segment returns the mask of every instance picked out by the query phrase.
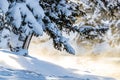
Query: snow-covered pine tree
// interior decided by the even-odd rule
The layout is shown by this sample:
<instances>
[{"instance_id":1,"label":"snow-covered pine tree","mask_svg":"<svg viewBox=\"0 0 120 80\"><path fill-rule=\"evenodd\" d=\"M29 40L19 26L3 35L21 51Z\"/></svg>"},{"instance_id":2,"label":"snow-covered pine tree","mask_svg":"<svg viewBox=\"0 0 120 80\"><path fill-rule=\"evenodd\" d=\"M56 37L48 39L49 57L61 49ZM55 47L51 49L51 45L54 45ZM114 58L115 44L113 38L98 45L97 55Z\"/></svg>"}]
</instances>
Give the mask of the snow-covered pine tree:
<instances>
[{"instance_id":1,"label":"snow-covered pine tree","mask_svg":"<svg viewBox=\"0 0 120 80\"><path fill-rule=\"evenodd\" d=\"M10 45L12 46L12 49L11 50L15 52L19 52L23 54L24 55L26 55L30 40L32 34L38 35L42 35L43 32L42 25L39 23L40 21L37 21L35 17L36 16L38 16L41 21L43 17L44 17L44 12L39 4L39 1L37 0L25 0L27 1L21 0L0 0L0 7L5 15L6 15L6 19L10 24L12 28L11 34L13 32L14 34L10 36L12 37L11 43L14 43ZM20 52L22 51L25 53ZM33 10L33 11L30 10L34 9ZM12 36L14 35L14 37Z\"/></svg>"},{"instance_id":2,"label":"snow-covered pine tree","mask_svg":"<svg viewBox=\"0 0 120 80\"><path fill-rule=\"evenodd\" d=\"M10 45L10 35L11 37L10 32L11 29L9 24L5 18L5 15L4 15L2 10L0 8L0 48L6 48L4 49L12 47Z\"/></svg>"},{"instance_id":3,"label":"snow-covered pine tree","mask_svg":"<svg viewBox=\"0 0 120 80\"><path fill-rule=\"evenodd\" d=\"M71 31L75 31L77 32L86 39L90 39L91 38L93 39L99 36L101 37L102 35L102 33L104 33L114 25L116 25L114 27L119 24L120 20L119 12L120 14L120 0L74 0L76 1L70 0L0 0L0 8L6 16L6 19L11 27L12 28L11 32L13 32L12 35L16 36L16 39L15 40L11 40L11 42L17 42L16 44L12 45L12 51L19 52L25 50L27 50L31 39L33 35L37 36L41 36L43 33L43 31L47 33L53 40L54 47L59 50L65 49L68 52L72 54L76 53L75 52L68 42L68 39L63 36L62 35L62 31L66 31L68 33ZM80 25L76 27L73 27L73 25L78 18ZM91 35L91 33L98 33L95 35ZM27 52L23 53L23 54L27 54Z\"/></svg>"},{"instance_id":4,"label":"snow-covered pine tree","mask_svg":"<svg viewBox=\"0 0 120 80\"><path fill-rule=\"evenodd\" d=\"M32 36L34 35L37 36L41 36L43 33L43 31L47 32L53 40L54 47L59 50L63 50L61 49L63 48L68 52L72 54L75 54L75 52L73 48L72 48L68 42L68 39L63 36L61 31L65 29L66 30L71 31L73 23L74 23L76 19L75 17L81 15L79 14L84 15L84 11L83 13L79 8L79 5L74 3L70 1L64 0L48 0L50 1L42 0L0 0L0 10L1 8L3 12L6 16L6 19L11 26L12 28L11 32L14 36L15 37L19 39L12 40L11 40L13 44L15 45L11 44L12 48L11 50L13 51L23 53L21 54L25 55L27 54L26 50L27 50ZM24 50L25 51L24 53L20 52ZM19 41L21 42L19 45ZM11 38L13 39L13 37ZM16 41L16 45L15 43Z\"/></svg>"}]
</instances>

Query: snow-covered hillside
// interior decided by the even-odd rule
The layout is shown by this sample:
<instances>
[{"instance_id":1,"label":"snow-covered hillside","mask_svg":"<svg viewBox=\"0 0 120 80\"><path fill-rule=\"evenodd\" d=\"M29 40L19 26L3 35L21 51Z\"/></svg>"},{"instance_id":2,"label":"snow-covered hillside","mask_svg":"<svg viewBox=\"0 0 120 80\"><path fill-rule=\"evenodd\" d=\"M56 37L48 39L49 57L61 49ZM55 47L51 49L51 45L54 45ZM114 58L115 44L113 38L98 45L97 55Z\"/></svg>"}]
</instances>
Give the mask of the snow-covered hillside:
<instances>
[{"instance_id":1,"label":"snow-covered hillside","mask_svg":"<svg viewBox=\"0 0 120 80\"><path fill-rule=\"evenodd\" d=\"M1 50L0 53L0 80L116 80L116 79L109 77L98 76L86 70L86 72L84 69L82 70L81 71L76 68L74 67L75 65L74 66L75 61L74 63L74 58L69 61L70 62L65 61L65 57L64 56L62 61L61 59L62 63L61 61L62 64L58 63L54 63L54 61L50 60L50 58L47 59L47 56L46 58L42 56L36 58L37 54L31 54L31 55L26 57L13 54L9 53L9 51ZM80 71L80 73L82 74L80 74L74 73L74 71ZM67 66L71 66L71 68L72 69L67 68ZM69 56L69 58L73 58L71 57ZM66 60L68 59L66 56ZM66 64L66 65L63 64L67 63ZM77 64L76 67L78 67ZM59 57L58 60L59 62ZM71 62L71 65L70 64Z\"/></svg>"}]
</instances>

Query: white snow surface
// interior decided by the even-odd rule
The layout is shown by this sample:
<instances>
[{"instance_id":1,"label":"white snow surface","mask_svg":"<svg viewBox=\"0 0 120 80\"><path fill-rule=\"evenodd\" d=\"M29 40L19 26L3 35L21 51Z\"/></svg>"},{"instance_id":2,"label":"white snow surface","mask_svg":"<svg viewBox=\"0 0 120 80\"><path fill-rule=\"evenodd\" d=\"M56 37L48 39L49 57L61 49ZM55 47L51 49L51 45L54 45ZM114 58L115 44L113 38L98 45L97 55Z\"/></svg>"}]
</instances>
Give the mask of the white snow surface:
<instances>
[{"instance_id":1,"label":"white snow surface","mask_svg":"<svg viewBox=\"0 0 120 80\"><path fill-rule=\"evenodd\" d=\"M9 4L7 0L0 0L0 9L2 9L5 14L8 10Z\"/></svg>"},{"instance_id":2,"label":"white snow surface","mask_svg":"<svg viewBox=\"0 0 120 80\"><path fill-rule=\"evenodd\" d=\"M59 65L53 63L46 59L45 59L38 57L34 57L38 55L32 54L30 56L26 56L26 57L18 55L12 54L8 51L4 50L0 50L0 80L116 80L113 78L108 77L96 76L89 73L91 72L84 71L83 74L79 75L81 74L76 74L71 71L73 70L70 70Z\"/></svg>"}]
</instances>

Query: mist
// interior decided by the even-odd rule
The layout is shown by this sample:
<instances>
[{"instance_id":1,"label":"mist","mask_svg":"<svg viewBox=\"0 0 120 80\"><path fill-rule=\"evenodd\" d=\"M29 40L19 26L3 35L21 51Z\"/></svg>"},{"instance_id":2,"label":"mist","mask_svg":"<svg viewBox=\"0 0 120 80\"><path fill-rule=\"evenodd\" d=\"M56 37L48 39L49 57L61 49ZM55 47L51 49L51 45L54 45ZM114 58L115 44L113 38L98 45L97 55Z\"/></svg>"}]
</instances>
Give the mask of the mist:
<instances>
[{"instance_id":1,"label":"mist","mask_svg":"<svg viewBox=\"0 0 120 80\"><path fill-rule=\"evenodd\" d=\"M108 77L112 77L118 80L120 79L120 47L119 45L114 47L110 46L109 44L105 42L97 44L93 46L88 45L86 46L80 43L79 44L75 42L75 43L71 41L72 46L73 46L76 51L76 55L71 55L64 51L59 51L53 48L52 41L53 40L49 40L49 38L44 37L40 38L42 37L38 38L33 38L29 49L30 55L34 55L35 53L35 57L38 57L46 61L48 61L55 64L63 67L71 71L72 71L77 74L89 74Z\"/></svg>"}]
</instances>

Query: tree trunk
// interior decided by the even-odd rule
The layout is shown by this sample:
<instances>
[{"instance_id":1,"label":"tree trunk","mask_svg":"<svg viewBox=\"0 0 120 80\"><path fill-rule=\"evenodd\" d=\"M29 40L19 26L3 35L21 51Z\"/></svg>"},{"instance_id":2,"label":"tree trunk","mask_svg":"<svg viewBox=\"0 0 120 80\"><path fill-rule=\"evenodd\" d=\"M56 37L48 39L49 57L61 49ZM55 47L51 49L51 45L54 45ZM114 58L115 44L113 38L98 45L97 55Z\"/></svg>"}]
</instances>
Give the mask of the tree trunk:
<instances>
[{"instance_id":1,"label":"tree trunk","mask_svg":"<svg viewBox=\"0 0 120 80\"><path fill-rule=\"evenodd\" d=\"M22 48L28 50L30 44L31 38L32 40L33 33L29 35L28 35L25 40L23 45Z\"/></svg>"}]
</instances>

